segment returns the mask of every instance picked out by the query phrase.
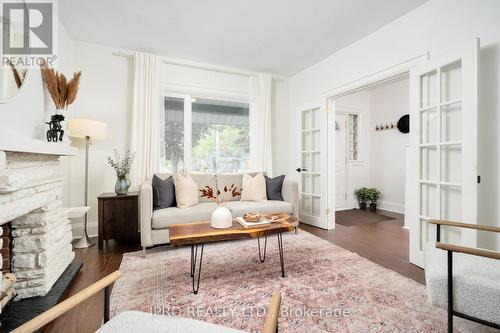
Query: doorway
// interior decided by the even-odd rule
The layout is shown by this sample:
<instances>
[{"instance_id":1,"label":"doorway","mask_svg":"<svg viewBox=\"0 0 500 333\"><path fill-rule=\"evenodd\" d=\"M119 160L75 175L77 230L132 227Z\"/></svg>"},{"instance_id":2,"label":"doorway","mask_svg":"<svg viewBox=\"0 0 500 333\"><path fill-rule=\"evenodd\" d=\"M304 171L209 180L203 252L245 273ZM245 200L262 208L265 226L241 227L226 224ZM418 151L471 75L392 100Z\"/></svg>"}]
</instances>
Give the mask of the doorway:
<instances>
[{"instance_id":1,"label":"doorway","mask_svg":"<svg viewBox=\"0 0 500 333\"><path fill-rule=\"evenodd\" d=\"M407 75L393 80L374 85L339 98L335 100L335 126L336 132L335 152L336 156L335 165L335 204L336 210L354 209L358 208L358 202L353 194L356 190L364 187L377 189L382 193L382 197L377 201L377 208L383 210L401 214L405 214L406 176L407 152L410 140L410 134L402 132L404 128L398 129L398 123L404 116L409 114L409 79ZM355 213L348 216L356 216Z\"/></svg>"}]
</instances>

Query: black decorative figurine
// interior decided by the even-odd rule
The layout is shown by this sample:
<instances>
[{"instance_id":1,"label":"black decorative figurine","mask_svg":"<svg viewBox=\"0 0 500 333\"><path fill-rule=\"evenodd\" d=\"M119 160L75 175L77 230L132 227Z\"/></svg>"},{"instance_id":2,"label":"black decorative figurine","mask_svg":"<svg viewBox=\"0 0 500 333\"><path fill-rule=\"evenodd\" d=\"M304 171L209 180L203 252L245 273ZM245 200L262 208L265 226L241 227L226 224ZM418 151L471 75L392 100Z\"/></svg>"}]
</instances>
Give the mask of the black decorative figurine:
<instances>
[{"instance_id":1,"label":"black decorative figurine","mask_svg":"<svg viewBox=\"0 0 500 333\"><path fill-rule=\"evenodd\" d=\"M50 122L45 123L49 125L49 129L46 134L48 143L49 142L54 142L63 141L64 130L62 129L61 122L65 120L65 116L58 114L54 115L52 115L51 118Z\"/></svg>"}]
</instances>

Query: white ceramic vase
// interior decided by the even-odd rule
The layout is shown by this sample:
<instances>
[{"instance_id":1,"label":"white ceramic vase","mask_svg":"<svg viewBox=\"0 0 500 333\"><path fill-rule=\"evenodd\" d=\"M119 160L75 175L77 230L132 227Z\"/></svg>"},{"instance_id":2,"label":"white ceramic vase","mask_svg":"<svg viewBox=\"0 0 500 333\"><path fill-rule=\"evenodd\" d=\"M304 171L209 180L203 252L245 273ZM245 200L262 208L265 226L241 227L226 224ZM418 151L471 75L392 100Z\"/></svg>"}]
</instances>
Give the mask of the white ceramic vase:
<instances>
[{"instance_id":1,"label":"white ceramic vase","mask_svg":"<svg viewBox=\"0 0 500 333\"><path fill-rule=\"evenodd\" d=\"M224 228L228 228L232 226L232 214L230 210L228 208L219 206L219 207L215 209L212 213L211 218L211 227L214 228L222 229Z\"/></svg>"}]
</instances>

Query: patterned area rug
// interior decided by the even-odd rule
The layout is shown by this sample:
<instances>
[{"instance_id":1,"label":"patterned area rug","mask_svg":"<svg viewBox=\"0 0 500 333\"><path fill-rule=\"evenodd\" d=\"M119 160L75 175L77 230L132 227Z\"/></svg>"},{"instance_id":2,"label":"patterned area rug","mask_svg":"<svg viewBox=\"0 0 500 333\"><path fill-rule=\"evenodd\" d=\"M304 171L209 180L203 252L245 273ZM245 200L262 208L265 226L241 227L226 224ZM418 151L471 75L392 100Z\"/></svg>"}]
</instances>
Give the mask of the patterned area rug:
<instances>
[{"instance_id":1,"label":"patterned area rug","mask_svg":"<svg viewBox=\"0 0 500 333\"><path fill-rule=\"evenodd\" d=\"M286 277L281 277L276 236L268 238L267 258L263 264L259 261L256 239L209 244L205 246L199 294L193 295L190 274L190 247L173 248L161 247L149 250L146 258L142 258L140 252L125 254L120 267L124 275L113 287L111 299L111 316L127 310L134 310L194 318L238 329L255 332L261 330L264 320L264 313L273 291L280 290L282 295L282 310L279 324L281 332L446 332L446 312L430 305L427 301L425 286L304 231L296 235L289 233L283 237L285 255ZM484 327L455 318L455 329L459 332L489 332Z\"/></svg>"}]
</instances>

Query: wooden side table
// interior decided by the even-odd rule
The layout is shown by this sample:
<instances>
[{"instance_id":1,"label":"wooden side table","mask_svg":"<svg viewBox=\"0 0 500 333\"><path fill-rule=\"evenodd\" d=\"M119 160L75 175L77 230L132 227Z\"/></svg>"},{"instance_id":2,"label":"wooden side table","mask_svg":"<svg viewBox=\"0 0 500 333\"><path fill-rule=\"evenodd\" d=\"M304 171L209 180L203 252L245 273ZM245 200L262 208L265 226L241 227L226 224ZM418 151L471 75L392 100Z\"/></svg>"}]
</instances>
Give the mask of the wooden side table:
<instances>
[{"instance_id":1,"label":"wooden side table","mask_svg":"<svg viewBox=\"0 0 500 333\"><path fill-rule=\"evenodd\" d=\"M103 247L103 241L111 239L127 239L132 241L137 244L139 243L138 220L139 208L138 204L139 192L130 192L125 195L118 195L114 193L103 193L98 198L98 248L100 251Z\"/></svg>"}]
</instances>

